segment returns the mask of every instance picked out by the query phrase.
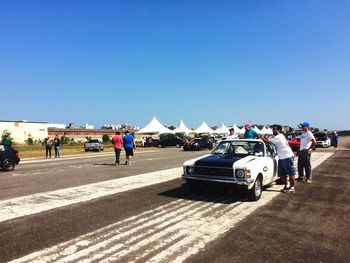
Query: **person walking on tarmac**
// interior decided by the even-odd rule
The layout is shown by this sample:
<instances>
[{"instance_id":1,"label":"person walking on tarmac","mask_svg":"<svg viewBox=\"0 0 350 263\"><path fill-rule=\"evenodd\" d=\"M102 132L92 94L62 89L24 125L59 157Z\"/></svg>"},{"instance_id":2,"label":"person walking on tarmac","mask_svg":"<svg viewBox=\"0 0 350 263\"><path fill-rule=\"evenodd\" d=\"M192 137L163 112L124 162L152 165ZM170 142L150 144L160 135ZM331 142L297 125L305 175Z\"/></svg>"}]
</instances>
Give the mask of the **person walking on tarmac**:
<instances>
[{"instance_id":1,"label":"person walking on tarmac","mask_svg":"<svg viewBox=\"0 0 350 263\"><path fill-rule=\"evenodd\" d=\"M120 134L120 132L116 132L116 133L112 138L112 144L114 145L115 155L116 160L115 161L115 165L119 164L120 162L120 155L123 144L123 139Z\"/></svg>"},{"instance_id":2,"label":"person walking on tarmac","mask_svg":"<svg viewBox=\"0 0 350 263\"><path fill-rule=\"evenodd\" d=\"M125 131L125 136L123 138L123 143L126 155L126 158L125 165L131 165L131 156L134 156L134 151L133 153L134 145L134 139L132 135L128 133L130 132L129 131Z\"/></svg>"}]
</instances>

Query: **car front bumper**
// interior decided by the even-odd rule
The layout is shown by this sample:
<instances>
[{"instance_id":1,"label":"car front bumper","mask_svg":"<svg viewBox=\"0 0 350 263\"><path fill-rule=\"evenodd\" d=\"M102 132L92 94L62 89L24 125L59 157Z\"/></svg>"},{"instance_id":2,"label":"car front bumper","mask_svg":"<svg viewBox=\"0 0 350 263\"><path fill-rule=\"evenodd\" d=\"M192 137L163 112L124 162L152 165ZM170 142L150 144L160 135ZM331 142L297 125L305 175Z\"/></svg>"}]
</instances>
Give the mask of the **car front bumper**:
<instances>
[{"instance_id":1,"label":"car front bumper","mask_svg":"<svg viewBox=\"0 0 350 263\"><path fill-rule=\"evenodd\" d=\"M187 180L204 181L209 182L213 182L229 184L244 186L250 189L254 183L254 179L241 179L231 178L221 177L217 176L217 177L201 175L199 176L191 176L183 174L182 177L184 179L187 181Z\"/></svg>"}]
</instances>

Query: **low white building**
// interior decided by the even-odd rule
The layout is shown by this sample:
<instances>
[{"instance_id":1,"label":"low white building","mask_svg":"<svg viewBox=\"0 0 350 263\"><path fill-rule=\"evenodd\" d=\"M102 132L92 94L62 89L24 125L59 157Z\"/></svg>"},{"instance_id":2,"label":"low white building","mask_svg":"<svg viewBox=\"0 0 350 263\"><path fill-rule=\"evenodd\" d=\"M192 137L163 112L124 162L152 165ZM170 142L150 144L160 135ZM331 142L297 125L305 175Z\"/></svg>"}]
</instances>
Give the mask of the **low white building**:
<instances>
[{"instance_id":1,"label":"low white building","mask_svg":"<svg viewBox=\"0 0 350 263\"><path fill-rule=\"evenodd\" d=\"M14 142L21 144L25 143L29 136L36 140L42 140L48 136L48 128L50 127L61 128L65 128L66 124L56 124L45 122L33 122L22 120L24 121L10 121L0 120L0 134L1 136L6 129L8 131L12 134L10 135Z\"/></svg>"}]
</instances>

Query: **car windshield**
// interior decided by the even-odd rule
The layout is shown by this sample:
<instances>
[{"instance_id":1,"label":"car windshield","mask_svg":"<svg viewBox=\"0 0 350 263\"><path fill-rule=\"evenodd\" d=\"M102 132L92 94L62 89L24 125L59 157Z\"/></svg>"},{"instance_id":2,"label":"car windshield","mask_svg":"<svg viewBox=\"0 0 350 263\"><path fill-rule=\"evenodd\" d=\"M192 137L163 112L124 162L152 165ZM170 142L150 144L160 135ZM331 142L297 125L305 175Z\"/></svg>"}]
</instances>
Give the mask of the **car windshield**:
<instances>
[{"instance_id":1,"label":"car windshield","mask_svg":"<svg viewBox=\"0 0 350 263\"><path fill-rule=\"evenodd\" d=\"M316 140L327 140L328 139L327 135L315 135Z\"/></svg>"},{"instance_id":2,"label":"car windshield","mask_svg":"<svg viewBox=\"0 0 350 263\"><path fill-rule=\"evenodd\" d=\"M216 147L213 151L212 154L226 155L229 155L233 157L240 157L249 155L264 156L264 147L263 142L247 141L221 141Z\"/></svg>"},{"instance_id":3,"label":"car windshield","mask_svg":"<svg viewBox=\"0 0 350 263\"><path fill-rule=\"evenodd\" d=\"M99 143L99 140L95 139L91 139L93 140L89 140L89 143Z\"/></svg>"},{"instance_id":4,"label":"car windshield","mask_svg":"<svg viewBox=\"0 0 350 263\"><path fill-rule=\"evenodd\" d=\"M199 142L203 139L194 139L190 142Z\"/></svg>"}]
</instances>

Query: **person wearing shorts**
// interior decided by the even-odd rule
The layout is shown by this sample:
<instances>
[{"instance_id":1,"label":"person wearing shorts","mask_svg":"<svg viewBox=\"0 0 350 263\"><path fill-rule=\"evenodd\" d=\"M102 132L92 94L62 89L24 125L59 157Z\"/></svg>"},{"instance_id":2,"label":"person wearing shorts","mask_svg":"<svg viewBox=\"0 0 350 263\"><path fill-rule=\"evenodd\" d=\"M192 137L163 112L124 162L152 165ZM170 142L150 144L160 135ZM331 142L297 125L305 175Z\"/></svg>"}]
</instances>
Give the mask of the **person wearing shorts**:
<instances>
[{"instance_id":1,"label":"person wearing shorts","mask_svg":"<svg viewBox=\"0 0 350 263\"><path fill-rule=\"evenodd\" d=\"M126 155L126 158L125 165L131 165L131 156L134 156L134 151L133 153L134 145L134 139L132 135L128 133L130 132L129 131L125 131L125 134L123 138L123 143Z\"/></svg>"},{"instance_id":2,"label":"person wearing shorts","mask_svg":"<svg viewBox=\"0 0 350 263\"><path fill-rule=\"evenodd\" d=\"M265 137L260 137L264 142L268 144L274 144L277 150L277 154L279 158L278 165L278 175L281 179L284 184L284 188L280 191L287 193L295 193L295 176L294 159L294 155L285 137L282 133L282 126L275 124L272 128L273 133L274 137L269 139ZM289 186L288 183L288 176L289 178Z\"/></svg>"}]
</instances>

